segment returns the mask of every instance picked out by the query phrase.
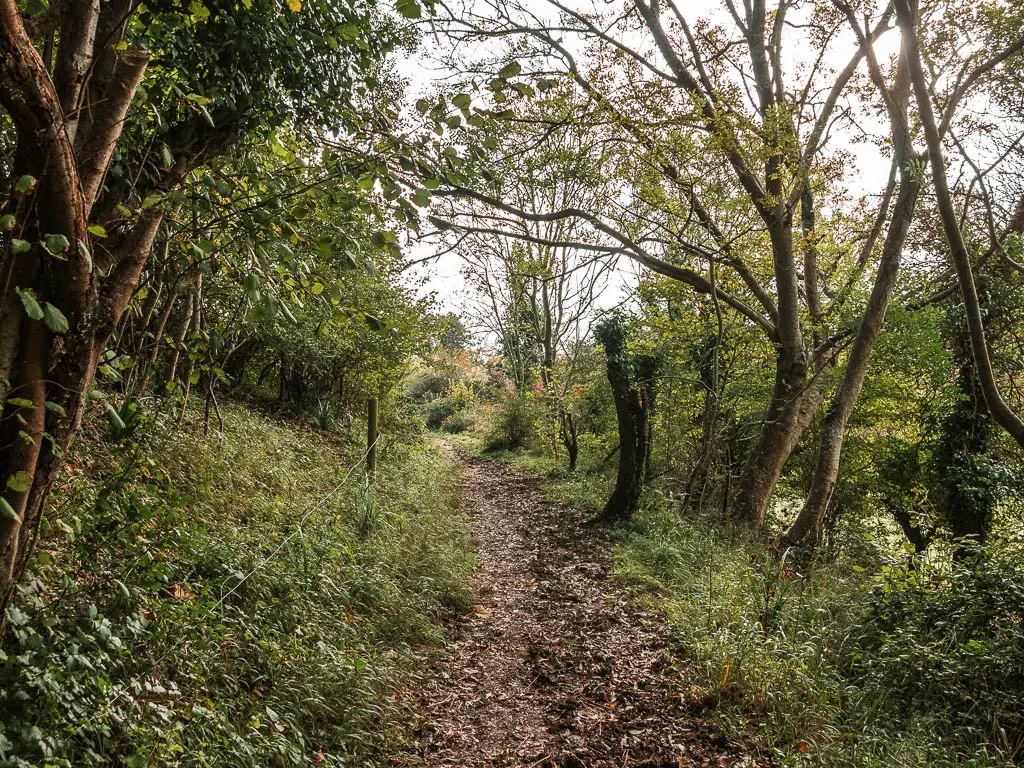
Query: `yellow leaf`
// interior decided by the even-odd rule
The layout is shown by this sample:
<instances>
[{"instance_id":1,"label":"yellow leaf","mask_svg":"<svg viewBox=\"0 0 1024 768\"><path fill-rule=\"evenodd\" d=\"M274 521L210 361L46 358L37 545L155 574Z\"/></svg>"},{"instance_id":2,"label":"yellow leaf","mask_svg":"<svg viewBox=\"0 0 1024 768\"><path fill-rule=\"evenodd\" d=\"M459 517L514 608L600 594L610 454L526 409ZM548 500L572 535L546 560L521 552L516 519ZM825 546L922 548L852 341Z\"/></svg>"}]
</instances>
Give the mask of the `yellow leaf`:
<instances>
[{"instance_id":1,"label":"yellow leaf","mask_svg":"<svg viewBox=\"0 0 1024 768\"><path fill-rule=\"evenodd\" d=\"M301 0L285 0L287 6L292 12L297 13L301 10L302 6Z\"/></svg>"}]
</instances>

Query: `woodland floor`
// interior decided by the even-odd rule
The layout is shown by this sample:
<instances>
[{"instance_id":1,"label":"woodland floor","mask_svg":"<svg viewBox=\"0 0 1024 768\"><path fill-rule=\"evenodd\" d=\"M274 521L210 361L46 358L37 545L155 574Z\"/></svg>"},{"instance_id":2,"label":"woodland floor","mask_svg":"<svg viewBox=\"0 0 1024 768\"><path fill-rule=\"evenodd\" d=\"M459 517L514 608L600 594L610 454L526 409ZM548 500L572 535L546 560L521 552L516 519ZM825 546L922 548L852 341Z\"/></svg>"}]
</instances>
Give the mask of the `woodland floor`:
<instances>
[{"instance_id":1,"label":"woodland floor","mask_svg":"<svg viewBox=\"0 0 1024 768\"><path fill-rule=\"evenodd\" d=\"M690 703L698 688L684 664L670 656L663 617L640 609L611 574L614 533L591 523L582 512L547 502L538 494L537 481L499 462L464 459L463 500L480 561L476 578L478 605L458 623L455 638L431 674L412 725L414 744L392 766L533 766L551 768L722 766L755 765L728 747Z\"/></svg>"}]
</instances>

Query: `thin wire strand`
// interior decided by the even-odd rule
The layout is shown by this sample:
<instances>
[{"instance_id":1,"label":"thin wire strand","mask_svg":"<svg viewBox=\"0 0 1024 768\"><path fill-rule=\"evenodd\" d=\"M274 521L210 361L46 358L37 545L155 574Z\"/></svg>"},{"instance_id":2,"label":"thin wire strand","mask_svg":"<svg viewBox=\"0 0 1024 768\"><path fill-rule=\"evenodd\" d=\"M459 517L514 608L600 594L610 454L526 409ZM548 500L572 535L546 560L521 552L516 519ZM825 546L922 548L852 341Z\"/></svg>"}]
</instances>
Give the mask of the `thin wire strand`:
<instances>
[{"instance_id":1,"label":"thin wire strand","mask_svg":"<svg viewBox=\"0 0 1024 768\"><path fill-rule=\"evenodd\" d=\"M340 482L327 493L305 509L294 530L283 539L273 551L242 576L240 580L200 617L192 629L201 629L202 623L217 611L231 595L235 593L243 584L276 557L293 538L301 533L302 526L314 512L318 510L344 486L358 466L361 465L380 439L379 433L369 445L364 452L349 468ZM186 632L181 635L179 640L153 661L152 670L144 675L139 675L126 681L117 693L104 707L89 720L91 722L107 714L110 710L128 691L133 685L140 682L157 668L160 663L177 650L192 633Z\"/></svg>"}]
</instances>

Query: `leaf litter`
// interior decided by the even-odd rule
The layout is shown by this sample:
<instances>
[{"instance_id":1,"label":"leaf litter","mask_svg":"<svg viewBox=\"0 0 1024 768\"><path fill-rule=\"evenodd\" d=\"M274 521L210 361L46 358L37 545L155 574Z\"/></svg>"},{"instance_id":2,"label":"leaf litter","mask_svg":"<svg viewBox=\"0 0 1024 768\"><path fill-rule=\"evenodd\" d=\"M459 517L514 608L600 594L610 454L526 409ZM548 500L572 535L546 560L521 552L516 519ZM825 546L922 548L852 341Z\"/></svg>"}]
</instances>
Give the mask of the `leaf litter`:
<instances>
[{"instance_id":1,"label":"leaf litter","mask_svg":"<svg viewBox=\"0 0 1024 768\"><path fill-rule=\"evenodd\" d=\"M415 766L446 768L525 766L540 768L678 768L684 766L755 766L763 764L738 752L699 714L705 707L691 700L703 690L686 664L672 655L664 617L638 606L621 583L611 577L615 533L605 527L593 525L584 512L544 501L537 492L538 481L496 461L465 458L462 485L463 502L480 563L475 579L478 604L453 627L455 636L420 690L409 728L411 745L390 763L396 768Z\"/></svg>"}]
</instances>

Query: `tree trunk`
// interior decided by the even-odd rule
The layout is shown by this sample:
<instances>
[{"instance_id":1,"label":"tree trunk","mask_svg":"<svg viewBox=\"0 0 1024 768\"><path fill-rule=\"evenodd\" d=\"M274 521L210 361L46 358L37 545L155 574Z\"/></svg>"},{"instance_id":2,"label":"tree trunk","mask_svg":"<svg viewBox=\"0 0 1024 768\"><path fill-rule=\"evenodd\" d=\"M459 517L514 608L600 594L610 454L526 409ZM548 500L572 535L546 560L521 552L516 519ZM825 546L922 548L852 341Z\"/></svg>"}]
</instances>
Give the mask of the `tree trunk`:
<instances>
[{"instance_id":1,"label":"tree trunk","mask_svg":"<svg viewBox=\"0 0 1024 768\"><path fill-rule=\"evenodd\" d=\"M44 505L61 463L79 428L96 369L98 355L122 319L137 286L163 217L160 204L127 216L132 195L144 199L148 189L108 180L107 172L150 57L144 50L119 44L133 8L131 0L66 0L56 5L60 23L59 44L45 46L56 58L44 61L29 35L16 0L0 0L0 103L17 138L12 177L30 176L34 184L7 199L3 211L15 216L18 239L30 244L15 254L7 237L0 241L0 267L6 276L0 301L0 391L4 403L0 431L0 482L5 482L0 507L0 619L33 550ZM241 111L218 116L216 129L207 130L202 117L195 116L169 130L165 139L175 157L174 168L149 183L148 191L162 193L180 184L194 167L222 149L237 133ZM110 231L108 239L92 244L88 230L91 218Z\"/></svg>"},{"instance_id":2,"label":"tree trunk","mask_svg":"<svg viewBox=\"0 0 1024 768\"><path fill-rule=\"evenodd\" d=\"M757 443L748 455L740 478L731 512L734 519L759 528L763 525L772 495L787 460L810 425L824 396L825 377L823 370L808 379L808 354L804 344L800 320L799 282L795 265L792 231L792 211L781 202L764 217L771 241L778 300L778 319L775 342L777 353L774 391ZM769 192L779 183L774 174L768 173Z\"/></svg>"},{"instance_id":3,"label":"tree trunk","mask_svg":"<svg viewBox=\"0 0 1024 768\"><path fill-rule=\"evenodd\" d=\"M887 234L872 291L849 355L845 372L823 421L816 463L807 497L798 517L784 537L784 542L789 545L806 544L814 546L821 537L825 517L839 472L841 453L848 421L859 397L873 347L883 323L889 302L895 286L906 236L913 217L921 185L904 162L899 193L889 230Z\"/></svg>"},{"instance_id":4,"label":"tree trunk","mask_svg":"<svg viewBox=\"0 0 1024 768\"><path fill-rule=\"evenodd\" d=\"M990 529L997 498L992 491L996 481L984 464L979 462L989 448L992 438L992 420L987 408L975 370L968 331L958 313L952 312L954 358L959 364L957 383L960 397L942 423L940 440L935 452L935 461L940 476L946 522L955 541L954 557L962 560L974 551L974 547L984 542Z\"/></svg>"},{"instance_id":5,"label":"tree trunk","mask_svg":"<svg viewBox=\"0 0 1024 768\"><path fill-rule=\"evenodd\" d=\"M970 257L960 226L958 214L948 183L942 149L942 136L937 125L916 36L917 19L915 11L908 0L897 0L895 4L897 18L904 38L908 41L908 60L911 79L927 143L933 186L944 233L947 240L963 303L976 372L985 402L994 421L1007 431L1020 447L1024 447L1024 419L1011 408L1004 398L999 388L989 354L984 323Z\"/></svg>"},{"instance_id":6,"label":"tree trunk","mask_svg":"<svg viewBox=\"0 0 1024 768\"><path fill-rule=\"evenodd\" d=\"M576 470L578 458L578 435L575 421L571 413L562 406L560 414L560 436L563 444L566 449L568 460L568 469L571 474Z\"/></svg>"},{"instance_id":7,"label":"tree trunk","mask_svg":"<svg viewBox=\"0 0 1024 768\"><path fill-rule=\"evenodd\" d=\"M180 280L176 280L161 314L158 317L153 333L149 354L139 383L135 390L138 395L144 395L151 379L156 371L157 362L161 348L167 323L176 303L180 290Z\"/></svg>"},{"instance_id":8,"label":"tree trunk","mask_svg":"<svg viewBox=\"0 0 1024 768\"><path fill-rule=\"evenodd\" d=\"M599 340L605 348L607 373L615 404L619 441L619 461L615 487L601 514L602 519L613 521L627 519L638 509L644 476L647 455L648 413L642 390L633 385L625 345L625 332L619 320L613 318L599 326L596 332Z\"/></svg>"},{"instance_id":9,"label":"tree trunk","mask_svg":"<svg viewBox=\"0 0 1024 768\"><path fill-rule=\"evenodd\" d=\"M776 382L770 406L756 444L747 456L736 484L730 515L734 520L747 523L757 528L763 525L773 492L786 462L812 422L824 397L828 375L822 370L808 383L801 382L802 376L787 375L787 364L780 358L776 368Z\"/></svg>"},{"instance_id":10,"label":"tree trunk","mask_svg":"<svg viewBox=\"0 0 1024 768\"><path fill-rule=\"evenodd\" d=\"M177 377L177 372L183 350L185 349L188 332L192 325L195 308L195 302L190 294L185 306L180 325L173 336L173 351L167 374L167 382L174 382Z\"/></svg>"}]
</instances>

